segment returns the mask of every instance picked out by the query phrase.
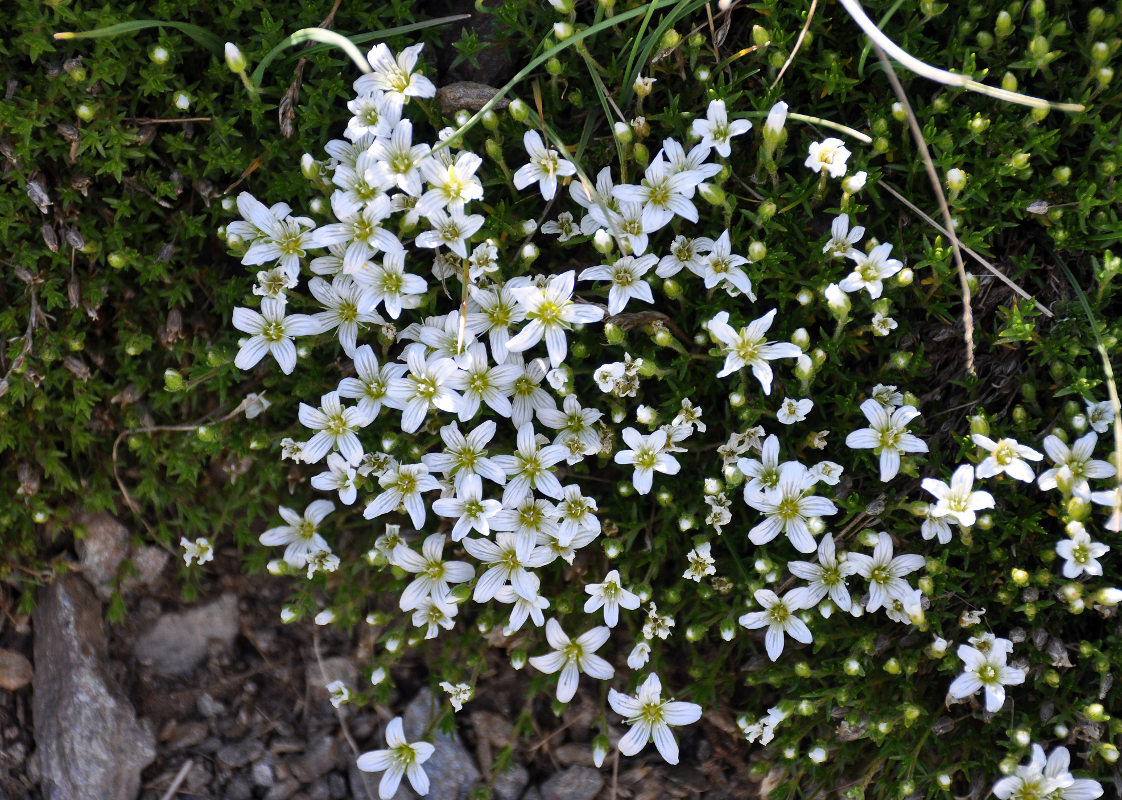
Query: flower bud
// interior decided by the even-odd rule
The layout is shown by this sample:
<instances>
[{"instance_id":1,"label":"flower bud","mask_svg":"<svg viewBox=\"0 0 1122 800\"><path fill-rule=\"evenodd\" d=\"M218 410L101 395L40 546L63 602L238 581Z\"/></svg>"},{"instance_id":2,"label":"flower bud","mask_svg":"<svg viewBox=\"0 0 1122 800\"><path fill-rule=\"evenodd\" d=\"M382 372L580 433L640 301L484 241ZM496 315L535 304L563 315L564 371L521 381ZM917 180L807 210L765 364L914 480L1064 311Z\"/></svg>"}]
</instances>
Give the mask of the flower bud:
<instances>
[{"instance_id":1,"label":"flower bud","mask_svg":"<svg viewBox=\"0 0 1122 800\"><path fill-rule=\"evenodd\" d=\"M946 184L949 190L953 192L960 192L965 188L967 181L967 176L965 172L957 168L952 168L946 172Z\"/></svg>"},{"instance_id":2,"label":"flower bud","mask_svg":"<svg viewBox=\"0 0 1122 800\"><path fill-rule=\"evenodd\" d=\"M641 98L648 96L653 91L653 85L657 80L649 77L637 76L633 85L633 89L636 95Z\"/></svg>"},{"instance_id":3,"label":"flower bud","mask_svg":"<svg viewBox=\"0 0 1122 800\"><path fill-rule=\"evenodd\" d=\"M648 165L650 157L649 150L647 146L641 142L636 142L632 148L632 158L637 164L645 168Z\"/></svg>"},{"instance_id":4,"label":"flower bud","mask_svg":"<svg viewBox=\"0 0 1122 800\"><path fill-rule=\"evenodd\" d=\"M864 171L860 171L852 175L847 176L843 179L842 184L843 191L847 194L854 194L863 189L867 181L867 173Z\"/></svg>"},{"instance_id":5,"label":"flower bud","mask_svg":"<svg viewBox=\"0 0 1122 800\"><path fill-rule=\"evenodd\" d=\"M732 641L735 635L736 626L733 620L727 618L721 621L719 628L720 635L723 641Z\"/></svg>"},{"instance_id":6,"label":"flower bud","mask_svg":"<svg viewBox=\"0 0 1122 800\"><path fill-rule=\"evenodd\" d=\"M610 748L610 742L606 736L601 734L593 739L592 752L594 765L598 770L602 765L607 753Z\"/></svg>"},{"instance_id":7,"label":"flower bud","mask_svg":"<svg viewBox=\"0 0 1122 800\"><path fill-rule=\"evenodd\" d=\"M698 193L705 201L711 205L718 206L724 205L726 201L726 196L724 190L714 184L706 183L702 183L697 187Z\"/></svg>"},{"instance_id":8,"label":"flower bud","mask_svg":"<svg viewBox=\"0 0 1122 800\"><path fill-rule=\"evenodd\" d=\"M82 120L88 122L94 118L96 111L94 107L84 103L77 106L74 113Z\"/></svg>"},{"instance_id":9,"label":"flower bud","mask_svg":"<svg viewBox=\"0 0 1122 800\"><path fill-rule=\"evenodd\" d=\"M228 67L233 73L238 74L242 73L246 70L247 63L245 58L238 47L233 42L226 42L224 48L225 61Z\"/></svg>"},{"instance_id":10,"label":"flower bud","mask_svg":"<svg viewBox=\"0 0 1122 800\"><path fill-rule=\"evenodd\" d=\"M617 539L605 539L603 542L603 549L606 556L610 559L618 557L623 549L622 545Z\"/></svg>"},{"instance_id":11,"label":"flower bud","mask_svg":"<svg viewBox=\"0 0 1122 800\"><path fill-rule=\"evenodd\" d=\"M508 105L508 111L513 119L519 122L525 123L529 119L530 109L524 101L516 98Z\"/></svg>"},{"instance_id":12,"label":"flower bud","mask_svg":"<svg viewBox=\"0 0 1122 800\"><path fill-rule=\"evenodd\" d=\"M751 262L758 262L763 260L767 254L767 249L765 244L759 241L753 241L749 244L748 251L748 257Z\"/></svg>"},{"instance_id":13,"label":"flower bud","mask_svg":"<svg viewBox=\"0 0 1122 800\"><path fill-rule=\"evenodd\" d=\"M622 121L617 121L613 127L613 132L618 141L623 144L629 144L633 139L633 131L630 125Z\"/></svg>"},{"instance_id":14,"label":"flower bud","mask_svg":"<svg viewBox=\"0 0 1122 800\"><path fill-rule=\"evenodd\" d=\"M804 287L796 294L796 300L800 305L805 306L813 302L814 296L813 292Z\"/></svg>"},{"instance_id":15,"label":"flower bud","mask_svg":"<svg viewBox=\"0 0 1122 800\"><path fill-rule=\"evenodd\" d=\"M520 253L521 257L525 262L530 263L537 259L540 254L539 248L531 242L523 246Z\"/></svg>"},{"instance_id":16,"label":"flower bud","mask_svg":"<svg viewBox=\"0 0 1122 800\"><path fill-rule=\"evenodd\" d=\"M161 46L154 46L149 52L150 59L155 63L159 65L165 64L170 59L170 54L168 50Z\"/></svg>"},{"instance_id":17,"label":"flower bud","mask_svg":"<svg viewBox=\"0 0 1122 800\"><path fill-rule=\"evenodd\" d=\"M1109 67L1102 67L1096 71L1095 78L1098 84L1104 87L1111 83L1113 76L1113 69Z\"/></svg>"},{"instance_id":18,"label":"flower bud","mask_svg":"<svg viewBox=\"0 0 1122 800\"><path fill-rule=\"evenodd\" d=\"M825 288L823 293L830 311L839 321L847 318L852 308L852 304L848 294L841 290L837 284L831 284Z\"/></svg>"},{"instance_id":19,"label":"flower bud","mask_svg":"<svg viewBox=\"0 0 1122 800\"><path fill-rule=\"evenodd\" d=\"M177 392L182 391L185 387L185 380L183 376L178 370L172 369L167 369L164 373L164 378L165 390L171 392Z\"/></svg>"},{"instance_id":20,"label":"flower bud","mask_svg":"<svg viewBox=\"0 0 1122 800\"><path fill-rule=\"evenodd\" d=\"M298 615L297 611L292 606L285 606L281 608L280 617L281 621L286 624L290 623L297 619Z\"/></svg>"},{"instance_id":21,"label":"flower bud","mask_svg":"<svg viewBox=\"0 0 1122 800\"><path fill-rule=\"evenodd\" d=\"M759 25L753 25L751 33L752 39L757 48L761 50L765 49L770 43L770 34L766 29Z\"/></svg>"},{"instance_id":22,"label":"flower bud","mask_svg":"<svg viewBox=\"0 0 1122 800\"><path fill-rule=\"evenodd\" d=\"M186 111L190 108L191 98L187 92L183 91L179 91L173 95L173 103L180 111Z\"/></svg>"}]
</instances>

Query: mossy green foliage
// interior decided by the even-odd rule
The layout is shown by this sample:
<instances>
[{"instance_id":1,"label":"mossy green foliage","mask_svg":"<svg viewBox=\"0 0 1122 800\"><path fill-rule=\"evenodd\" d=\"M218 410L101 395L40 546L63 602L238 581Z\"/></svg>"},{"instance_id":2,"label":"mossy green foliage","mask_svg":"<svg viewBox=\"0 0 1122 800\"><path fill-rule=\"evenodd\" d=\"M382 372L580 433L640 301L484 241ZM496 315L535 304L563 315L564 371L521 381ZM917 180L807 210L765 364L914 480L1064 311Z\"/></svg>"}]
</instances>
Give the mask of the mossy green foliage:
<instances>
[{"instance_id":1,"label":"mossy green foliage","mask_svg":"<svg viewBox=\"0 0 1122 800\"><path fill-rule=\"evenodd\" d=\"M784 342L802 326L825 357L805 394L787 368L767 403L745 372L717 380L718 358L639 325L608 345L593 335L573 342L568 363L583 386L599 364L633 354L657 370L636 399L672 419L683 395L704 409L705 446L681 457L685 479L636 498L627 476L605 458L574 470L594 488L627 585L647 585L660 610L678 621L676 635L656 648L649 666L689 700L756 719L777 703L793 710L760 764L787 763L782 790L794 797L841 786L850 797L938 796L940 773L951 774L956 795L997 776L1000 759L1029 752L1013 731L1090 753L1087 767L1103 778L1118 722L1095 720L1094 702L1112 708L1112 668L1121 660L1116 619L1065 597L1054 550L1066 517L1083 513L1029 487L1017 497L1003 480L997 509L948 549L925 543L907 503L919 499L918 477L948 477L956 464L980 457L969 440L968 416L987 418L991 434L1031 443L1084 410L1064 396L1106 398L1092 325L1112 356L1122 335L1117 299L1120 182L1119 85L1108 72L1121 45L1118 7L1072 11L1061 3L865 4L894 41L924 61L1041 97L1087 104L1085 113L1045 114L901 74L940 175L959 168L967 183L947 194L962 242L989 260L1054 313L1044 317L973 263L977 376L966 375L958 282L948 243L882 188L887 184L938 219L927 177L878 61L841 7L820 2L795 60L776 87L770 88L804 26L809 4L764 1L709 20L700 4L678 4L607 30L562 53L514 91L533 107L536 84L546 122L590 175L606 163L635 182L644 148L612 139L607 97L650 125L647 155L722 97L732 113L756 112L752 134L735 141L719 204L699 203L709 237L729 227L737 253L763 241L767 255L749 269L763 304L743 310L741 323L779 307L769 338ZM78 512L111 509L143 539L174 548L182 535L240 548L250 570L274 556L255 541L280 504L302 508L313 495L303 480L315 471L279 461L280 438L306 438L295 411L338 383L338 347L325 336L286 377L267 361L248 374L236 370L232 307L249 304L254 269L240 266L213 231L233 218L220 201L244 188L266 203L287 202L300 214L317 192L299 172L301 153L319 155L345 122L353 67L331 50L310 50L293 110L293 138L282 136L276 109L293 83L299 50L274 61L256 98L248 94L221 59L171 28L91 41L55 43L54 30L85 30L135 17L186 20L237 42L251 67L290 31L320 23L330 8L236 2L220 7L81 8L64 3L19 6L9 21L17 36L0 44L12 72L0 113L4 163L0 218L8 221L0 309L7 391L0 400L0 528L5 546L0 572L14 597L64 565ZM848 453L845 490L836 497L851 543L862 527L889 531L901 551L926 553L929 607L923 629L839 614L816 628L814 645L771 662L743 628L729 644L717 632L790 556L783 541L757 549L743 535L758 520L729 486L734 518L719 538L706 531L697 476L721 477L715 450L731 433L762 422L781 437L784 456L817 460L800 426L782 429L767 417L783 395L814 397L814 421L839 453L846 433L867 424L856 407L878 381L915 392L924 416L912 428L930 443L931 454L907 461L896 483L881 485L868 452ZM838 327L819 299L803 306L797 296L842 279L851 267L819 257L840 192L821 194L802 166L806 143L825 136L792 121L777 159L756 155L763 114L780 98L801 112L870 133L871 147L849 143L870 181L843 209L914 271L914 283L894 286L878 308L863 293L851 296L862 320L881 309L901 326L888 337ZM395 604L408 575L373 570L363 557L382 528L353 513L331 529L340 572L294 586L293 606L311 612L328 601L346 625L377 609L382 641L415 633ZM961 614L985 605L987 629L1017 641L1030 677L997 719L942 701L961 665L952 652L934 659L927 648L935 635L964 643ZM450 38L462 69L497 41L516 69L557 42L548 32L562 15L537 0L501 4L488 39L466 30ZM466 680L484 666L478 631L502 626L502 609L465 619L426 651L435 676ZM499 164L486 160L487 235L514 253L523 219L542 216L540 197L511 190ZM542 575L553 614L579 616L585 583L601 580L611 559L583 555L570 574ZM655 307L691 337L728 299L663 286ZM496 124L468 132L463 148L502 153L511 172L523 163L521 124L501 114ZM340 8L333 29L354 35L422 19L417 7ZM367 431L411 463L439 442L432 427L405 441L387 417ZM724 585L680 578L695 533L711 540ZM575 252L540 237L543 252L531 271L560 272ZM263 417L218 422L252 391L274 403ZM424 40L431 76L441 31L425 30L390 46ZM658 78L651 96L638 103L631 86L637 75ZM1095 321L1089 321L1060 265L1066 265L1085 294ZM577 27L605 19L602 6L580 5ZM1119 569L1107 556L1105 576L1087 587L1118 586ZM427 102L428 137L447 121ZM830 752L822 766L804 757L819 742ZM459 301L455 295L419 312L443 313ZM555 679L535 674L535 688L550 693ZM189 110L174 107L176 92L190 96ZM1056 638L1070 666L1047 645ZM639 614L623 621L638 636Z\"/></svg>"}]
</instances>

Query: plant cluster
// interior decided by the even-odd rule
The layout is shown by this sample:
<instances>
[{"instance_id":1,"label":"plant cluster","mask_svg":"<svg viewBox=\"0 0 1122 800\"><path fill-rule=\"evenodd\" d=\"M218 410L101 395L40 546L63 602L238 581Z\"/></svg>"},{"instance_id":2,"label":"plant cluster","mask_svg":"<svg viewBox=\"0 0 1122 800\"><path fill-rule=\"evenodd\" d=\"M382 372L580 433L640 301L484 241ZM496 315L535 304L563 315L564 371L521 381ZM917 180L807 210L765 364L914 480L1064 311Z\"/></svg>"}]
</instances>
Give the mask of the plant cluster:
<instances>
[{"instance_id":1,"label":"plant cluster","mask_svg":"<svg viewBox=\"0 0 1122 800\"><path fill-rule=\"evenodd\" d=\"M961 297L948 235L920 220L929 192L905 119L846 17L775 2L723 8L663 0L646 5L504 3L492 19L528 76L506 113L441 114L429 49L404 39L369 51L365 73L347 90L347 66L308 80L304 147L317 157L273 145L249 184L243 133L219 113L201 159L233 188L206 213L180 214L196 243L225 214L224 240L257 279L251 293L233 270L196 273L216 322L164 361L142 358L126 374L154 396L148 417L117 424L136 470L123 476L137 513L179 499L152 524L152 536L202 566L231 529L241 543L268 501L282 516L246 557L297 580L282 619L371 626L377 643L367 692L331 689L337 703L384 699L403 653L419 647L454 711L468 703L495 647L558 712L580 691L601 690L593 757L636 754L650 742L669 763L688 758L701 711L733 715L772 791L880 796L1096 797L1116 772L1119 571L1112 564L1119 526L1117 400L1097 353L1114 354L1120 333L1115 303L1118 180L1117 96L1110 64L1118 49L1118 10L1093 9L1077 21L1040 0L976 6L955 19L942 4L921 3L918 14L870 3L870 15L912 54L1006 88L1085 103L1088 111L1062 117L912 80L907 86L962 243L1041 301L1019 297L985 272L971 275L976 374L965 370ZM422 792L428 747L390 724L387 750L363 754L359 767L383 772L383 796L406 778ZM245 74L268 47L240 44L208 62L212 75L242 75L253 129L264 127L263 104L284 93ZM63 308L67 250L37 266L5 324L36 317L39 296ZM37 347L12 374L0 411L38 422L53 401L24 371L52 361ZM220 92L174 82L164 33L144 76L177 110L216 106ZM150 205L119 241L84 254L108 296L122 291L100 262L126 267L160 212ZM37 553L37 532L60 516L67 491L35 491L18 514L22 552ZM255 490L223 489L223 509L183 502L208 463ZM184 286L139 258L135 282L156 305ZM110 141L126 113L88 119L109 165L130 156ZM78 469L103 508L117 495L106 474ZM6 424L3 447L30 463L38 446ZM188 435L186 453L160 449L157 419ZM194 147L184 133L169 151L192 176ZM453 50L465 66L483 49L466 31ZM99 81L115 59L100 39ZM270 17L257 30L266 43L282 28ZM133 324L123 308L105 338ZM38 251L21 238L21 265ZM532 696L517 724L530 725Z\"/></svg>"}]
</instances>

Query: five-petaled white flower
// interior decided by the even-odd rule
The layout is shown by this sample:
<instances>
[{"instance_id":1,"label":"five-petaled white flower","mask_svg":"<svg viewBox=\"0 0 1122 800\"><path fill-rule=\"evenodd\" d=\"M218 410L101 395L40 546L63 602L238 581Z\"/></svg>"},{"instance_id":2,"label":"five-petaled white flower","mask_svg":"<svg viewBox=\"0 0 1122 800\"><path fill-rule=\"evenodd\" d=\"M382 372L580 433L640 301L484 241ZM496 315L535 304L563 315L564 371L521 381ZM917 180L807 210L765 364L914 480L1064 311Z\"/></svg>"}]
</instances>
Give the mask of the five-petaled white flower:
<instances>
[{"instance_id":1,"label":"five-petaled white flower","mask_svg":"<svg viewBox=\"0 0 1122 800\"><path fill-rule=\"evenodd\" d=\"M262 545L271 546L287 545L283 558L291 566L298 569L305 566L313 553L320 551L329 551L329 546L316 529L324 518L334 510L334 504L326 500L316 500L309 504L302 516L282 505L278 510L287 525L275 527L264 532L260 537Z\"/></svg>"},{"instance_id":2,"label":"five-petaled white flower","mask_svg":"<svg viewBox=\"0 0 1122 800\"><path fill-rule=\"evenodd\" d=\"M701 261L701 269L695 273L702 277L706 289L712 289L723 282L725 290L732 296L741 291L752 301L757 300L751 282L740 266L748 263L748 259L740 255L733 253L729 231L725 230L715 241L703 236L697 244L709 252Z\"/></svg>"},{"instance_id":3,"label":"five-petaled white flower","mask_svg":"<svg viewBox=\"0 0 1122 800\"><path fill-rule=\"evenodd\" d=\"M863 402L860 408L872 426L852 432L846 437L846 446L855 449L872 449L879 458L880 479L883 483L891 480L899 471L901 455L905 453L919 453L928 452L928 446L916 436L907 432L906 427L910 421L919 416L920 412L912 406L903 406L890 411L876 399L870 398Z\"/></svg>"},{"instance_id":4,"label":"five-petaled white flower","mask_svg":"<svg viewBox=\"0 0 1122 800\"><path fill-rule=\"evenodd\" d=\"M364 416L358 406L343 408L338 391L332 391L322 396L320 409L301 402L299 409L299 418L302 425L317 432L302 447L301 460L308 464L318 462L333 449L337 449L350 465L358 465L363 458L364 452L355 430L368 424L371 420Z\"/></svg>"},{"instance_id":5,"label":"five-petaled white flower","mask_svg":"<svg viewBox=\"0 0 1122 800\"><path fill-rule=\"evenodd\" d=\"M610 628L615 627L618 622L620 608L635 610L640 606L639 596L621 586L619 570L612 570L605 577L604 582L597 584L589 584L585 586L585 592L590 595L584 606L585 614L591 614L603 606L605 624Z\"/></svg>"},{"instance_id":6,"label":"five-petaled white flower","mask_svg":"<svg viewBox=\"0 0 1122 800\"><path fill-rule=\"evenodd\" d=\"M755 601L763 607L762 611L749 612L739 617L739 623L746 628L753 629L767 627L765 638L766 649L770 659L775 662L784 650L784 633L799 642L809 644L812 640L812 635L806 624L795 613L804 608L808 598L805 592L798 590L789 591L781 599L774 591L764 589L754 591Z\"/></svg>"},{"instance_id":7,"label":"five-petaled white flower","mask_svg":"<svg viewBox=\"0 0 1122 800\"><path fill-rule=\"evenodd\" d=\"M993 496L986 491L973 491L972 486L975 475L974 468L970 463L958 467L953 474L949 487L945 482L930 478L922 479L922 488L932 494L938 501L931 511L932 515L950 517L964 527L971 527L976 521L976 511L993 508L995 503Z\"/></svg>"},{"instance_id":8,"label":"five-petaled white flower","mask_svg":"<svg viewBox=\"0 0 1122 800\"><path fill-rule=\"evenodd\" d=\"M730 137L741 135L751 129L751 122L743 119L729 121L724 100L712 100L708 106L706 119L695 119L691 127L693 132L701 138L700 145L714 148L720 156L727 158L731 155Z\"/></svg>"},{"instance_id":9,"label":"five-petaled white flower","mask_svg":"<svg viewBox=\"0 0 1122 800\"><path fill-rule=\"evenodd\" d=\"M1055 466L1041 474L1037 480L1039 487L1046 490L1059 486L1077 495L1086 495L1089 491L1089 478L1107 478L1116 475L1115 467L1108 462L1091 458L1098 438L1096 433L1090 432L1075 441L1070 447L1056 435L1048 435L1043 442L1045 451Z\"/></svg>"},{"instance_id":10,"label":"five-petaled white flower","mask_svg":"<svg viewBox=\"0 0 1122 800\"><path fill-rule=\"evenodd\" d=\"M609 629L603 626L595 627L573 640L566 635L556 619L550 617L545 626L547 640L554 652L529 658L530 664L543 673L552 674L560 670L557 688L557 699L563 703L569 702L576 693L580 671L601 681L613 678L614 668L594 652L607 641L610 635Z\"/></svg>"},{"instance_id":11,"label":"five-petaled white flower","mask_svg":"<svg viewBox=\"0 0 1122 800\"><path fill-rule=\"evenodd\" d=\"M1110 547L1102 543L1093 541L1083 525L1073 521L1068 526L1070 538L1059 541L1055 547L1055 552L1066 560L1061 570L1065 578L1074 579L1085 573L1092 576L1103 575L1102 567L1097 559L1109 551Z\"/></svg>"},{"instance_id":12,"label":"five-petaled white flower","mask_svg":"<svg viewBox=\"0 0 1122 800\"><path fill-rule=\"evenodd\" d=\"M385 772L379 784L379 797L383 800L391 800L397 791L402 777L407 776L414 790L422 796L427 795L429 790L429 780L421 765L431 757L435 749L432 744L422 741L408 743L404 735L402 717L396 717L387 725L386 736L388 749L367 752L359 755L356 764L359 769L365 772Z\"/></svg>"},{"instance_id":13,"label":"five-petaled white flower","mask_svg":"<svg viewBox=\"0 0 1122 800\"><path fill-rule=\"evenodd\" d=\"M856 564L843 555L839 559L832 534L826 534L819 544L816 563L801 561L788 562L787 566L792 574L810 582L807 587L794 590L803 592L801 607L812 608L817 605L828 595L834 606L845 612L850 611L852 601L845 583L845 578L857 572ZM830 616L823 608L823 616Z\"/></svg>"},{"instance_id":14,"label":"five-petaled white flower","mask_svg":"<svg viewBox=\"0 0 1122 800\"><path fill-rule=\"evenodd\" d=\"M888 257L892 248L891 243L882 243L873 248L867 255L852 247L845 255L856 262L853 272L842 280L838 285L842 291L851 292L865 288L873 300L879 298L883 290L883 281L899 272L903 266L902 262Z\"/></svg>"},{"instance_id":15,"label":"five-petaled white flower","mask_svg":"<svg viewBox=\"0 0 1122 800\"><path fill-rule=\"evenodd\" d=\"M517 170L513 177L514 186L521 190L537 180L543 198L547 201L552 200L556 192L558 178L570 176L577 172L574 163L560 157L559 152L551 148L546 148L539 133L529 130L524 133L523 144L530 157L530 162Z\"/></svg>"},{"instance_id":16,"label":"five-petaled white flower","mask_svg":"<svg viewBox=\"0 0 1122 800\"><path fill-rule=\"evenodd\" d=\"M849 215L844 213L834 219L831 225L831 238L823 248L823 253L828 254L837 259L846 258L854 249L854 245L861 240L865 232L865 227L859 226L849 227Z\"/></svg>"},{"instance_id":17,"label":"five-petaled white flower","mask_svg":"<svg viewBox=\"0 0 1122 800\"><path fill-rule=\"evenodd\" d=\"M400 506L404 506L415 529L421 530L426 517L426 509L420 493L441 488L439 484L424 464L395 464L380 476L379 484L385 490L368 503L364 511L364 518L372 519L395 510Z\"/></svg>"},{"instance_id":18,"label":"five-petaled white flower","mask_svg":"<svg viewBox=\"0 0 1122 800\"><path fill-rule=\"evenodd\" d=\"M965 666L964 672L954 680L948 690L950 695L957 699L963 699L974 694L980 689L984 689L986 711L992 713L1001 709L1005 701L1005 685L1021 685L1025 680L1024 670L1008 666L1006 662L1009 650L1005 647L991 646L987 652L965 644L958 647L957 653Z\"/></svg>"},{"instance_id":19,"label":"five-petaled white flower","mask_svg":"<svg viewBox=\"0 0 1122 800\"><path fill-rule=\"evenodd\" d=\"M247 370L252 368L266 355L271 353L284 373L289 375L295 367L298 353L291 337L319 333L319 326L310 316L299 314L285 315L285 300L266 297L261 300L261 313L248 308L234 308L232 321L235 328L251 335L240 348L234 363L238 369Z\"/></svg>"},{"instance_id":20,"label":"five-petaled white flower","mask_svg":"<svg viewBox=\"0 0 1122 800\"><path fill-rule=\"evenodd\" d=\"M369 51L367 59L373 71L356 79L353 86L356 93L365 93L380 90L385 92L395 103L398 110L402 107L408 97L427 98L435 96L436 88L429 79L414 71L424 45L421 43L407 47L395 57L386 44L380 43Z\"/></svg>"},{"instance_id":21,"label":"five-petaled white flower","mask_svg":"<svg viewBox=\"0 0 1122 800\"><path fill-rule=\"evenodd\" d=\"M804 165L813 171L824 174L828 173L830 177L839 178L845 175L847 167L847 160L851 153L838 138L830 137L820 142L812 142L808 149L808 156Z\"/></svg>"},{"instance_id":22,"label":"five-petaled white flower","mask_svg":"<svg viewBox=\"0 0 1122 800\"><path fill-rule=\"evenodd\" d=\"M418 609L423 598L430 597L441 602L447 602L450 592L450 584L467 582L474 577L475 569L465 562L444 560L442 553L446 538L441 534L431 534L422 542L422 552L419 554L404 543L400 543L394 548L390 560L392 564L417 576L403 592L399 602L400 608L404 611Z\"/></svg>"},{"instance_id":23,"label":"five-petaled white flower","mask_svg":"<svg viewBox=\"0 0 1122 800\"><path fill-rule=\"evenodd\" d=\"M539 584L537 577L527 570L544 565L551 557L546 548L536 546L533 540L504 531L496 534L494 543L487 539L464 538L462 545L469 554L491 567L479 577L473 595L473 600L480 604L496 596L503 585L509 581L515 592L520 596L530 601L537 600Z\"/></svg>"},{"instance_id":24,"label":"five-petaled white flower","mask_svg":"<svg viewBox=\"0 0 1122 800\"><path fill-rule=\"evenodd\" d=\"M814 552L817 546L810 532L808 519L836 513L838 508L828 499L810 494L817 481L802 463L791 461L783 464L780 468L776 488L753 493L746 497L747 504L766 515L766 519L754 527L749 533L749 539L754 544L762 546L784 532L798 551L805 553Z\"/></svg>"},{"instance_id":25,"label":"five-petaled white flower","mask_svg":"<svg viewBox=\"0 0 1122 800\"><path fill-rule=\"evenodd\" d=\"M490 534L490 519L502 510L502 505L498 500L482 498L482 479L476 474L468 474L457 484L456 496L435 500L431 506L438 515L457 519L450 534L453 541L460 541L473 529L485 537Z\"/></svg>"},{"instance_id":26,"label":"five-petaled white flower","mask_svg":"<svg viewBox=\"0 0 1122 800\"><path fill-rule=\"evenodd\" d=\"M773 374L769 361L780 358L797 358L803 351L794 343L765 342L765 335L773 322L778 309L774 309L737 332L728 323L728 311L720 311L708 323L708 331L721 345L726 354L725 364L716 377L723 377L750 365L766 396L770 394Z\"/></svg>"},{"instance_id":27,"label":"five-petaled white flower","mask_svg":"<svg viewBox=\"0 0 1122 800\"><path fill-rule=\"evenodd\" d=\"M996 442L983 434L973 433L972 438L973 442L990 453L975 469L976 477L980 479L991 477L1004 473L1020 481L1031 483L1035 477L1033 470L1023 459L1039 462L1044 457L1041 453L1010 438L1002 438Z\"/></svg>"},{"instance_id":28,"label":"five-petaled white flower","mask_svg":"<svg viewBox=\"0 0 1122 800\"><path fill-rule=\"evenodd\" d=\"M869 600L865 611L872 612L883 606L891 608L893 600L906 601L911 590L904 576L925 566L925 558L917 554L902 554L893 558L893 546L891 537L883 531L878 534L878 540L872 556L852 552L846 557L853 565L855 572L869 581Z\"/></svg>"},{"instance_id":29,"label":"five-petaled white flower","mask_svg":"<svg viewBox=\"0 0 1122 800\"><path fill-rule=\"evenodd\" d=\"M578 277L582 280L610 280L608 312L612 315L620 314L630 299L635 298L653 304L654 300L650 286L642 277L658 262L657 256L650 254L637 257L631 256L623 256L610 265L601 265L584 269Z\"/></svg>"},{"instance_id":30,"label":"five-petaled white flower","mask_svg":"<svg viewBox=\"0 0 1122 800\"><path fill-rule=\"evenodd\" d=\"M680 471L680 465L676 459L667 452L667 434L664 428L644 437L635 428L627 427L622 432L623 439L630 449L617 451L614 457L615 464L634 465L635 469L632 481L635 488L640 494L650 493L653 481L653 472L658 471L668 475L675 475Z\"/></svg>"},{"instance_id":31,"label":"five-petaled white flower","mask_svg":"<svg viewBox=\"0 0 1122 800\"><path fill-rule=\"evenodd\" d=\"M669 727L692 724L701 718L702 706L692 703L661 699L662 686L657 675L653 673L639 686L636 698L609 688L608 700L612 709L626 720L632 727L618 742L619 752L626 756L636 755L652 738L660 755L670 764L677 764L679 757L678 745Z\"/></svg>"},{"instance_id":32,"label":"five-petaled white flower","mask_svg":"<svg viewBox=\"0 0 1122 800\"><path fill-rule=\"evenodd\" d=\"M552 367L559 367L567 355L567 332L572 324L596 322L604 317L603 309L589 304L573 302L574 272L570 270L561 274L552 276L544 289L535 286L511 287L510 291L524 311L529 323L516 335L506 342L506 348L512 352L523 352L538 343L544 336Z\"/></svg>"},{"instance_id":33,"label":"five-petaled white flower","mask_svg":"<svg viewBox=\"0 0 1122 800\"><path fill-rule=\"evenodd\" d=\"M807 415L814 406L814 401L808 398L795 399L787 397L783 401L777 413L777 417L778 421L784 424L791 424L805 420Z\"/></svg>"},{"instance_id":34,"label":"five-petaled white flower","mask_svg":"<svg viewBox=\"0 0 1122 800\"><path fill-rule=\"evenodd\" d=\"M1040 798L1050 798L1054 800L1094 800L1103 795L1103 788L1098 781L1091 779L1077 779L1070 773L1070 755L1065 747L1056 747L1045 760L1043 748L1037 744L1033 744L1031 757L1027 764L1017 766L1012 774L998 780L992 788L993 795L1001 800L1036 800Z\"/></svg>"}]
</instances>

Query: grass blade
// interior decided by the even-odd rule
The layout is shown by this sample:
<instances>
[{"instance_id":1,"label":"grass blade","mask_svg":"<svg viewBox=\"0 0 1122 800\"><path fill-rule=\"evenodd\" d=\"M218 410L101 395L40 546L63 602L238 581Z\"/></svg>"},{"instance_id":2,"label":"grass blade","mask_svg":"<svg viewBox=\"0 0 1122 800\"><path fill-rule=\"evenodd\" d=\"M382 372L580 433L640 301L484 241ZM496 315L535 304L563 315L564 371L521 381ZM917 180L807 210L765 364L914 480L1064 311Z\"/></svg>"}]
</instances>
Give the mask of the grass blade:
<instances>
[{"instance_id":1,"label":"grass blade","mask_svg":"<svg viewBox=\"0 0 1122 800\"><path fill-rule=\"evenodd\" d=\"M225 43L217 36L204 28L188 23L160 20L132 20L88 31L78 32L60 32L53 34L56 40L91 39L114 37L154 27L163 27L172 28L187 35L203 46L221 56Z\"/></svg>"}]
</instances>

